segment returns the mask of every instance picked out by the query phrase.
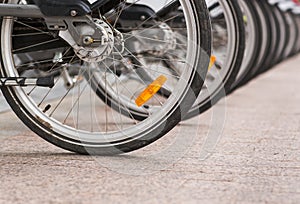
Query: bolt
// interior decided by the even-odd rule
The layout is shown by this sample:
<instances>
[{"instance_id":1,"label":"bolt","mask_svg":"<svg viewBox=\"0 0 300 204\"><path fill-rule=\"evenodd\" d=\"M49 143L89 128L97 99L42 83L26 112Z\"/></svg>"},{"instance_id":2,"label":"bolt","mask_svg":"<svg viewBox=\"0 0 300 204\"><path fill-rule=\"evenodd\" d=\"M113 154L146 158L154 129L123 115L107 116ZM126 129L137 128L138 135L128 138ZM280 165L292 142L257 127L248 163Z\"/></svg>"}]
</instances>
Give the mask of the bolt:
<instances>
[{"instance_id":1,"label":"bolt","mask_svg":"<svg viewBox=\"0 0 300 204\"><path fill-rule=\"evenodd\" d=\"M72 10L70 13L71 16L73 17L77 16L77 11L76 10Z\"/></svg>"},{"instance_id":2,"label":"bolt","mask_svg":"<svg viewBox=\"0 0 300 204\"><path fill-rule=\"evenodd\" d=\"M89 36L85 36L83 39L83 43L86 45L91 45L94 41L94 39L93 38Z\"/></svg>"},{"instance_id":3,"label":"bolt","mask_svg":"<svg viewBox=\"0 0 300 204\"><path fill-rule=\"evenodd\" d=\"M146 20L146 16L143 15L139 18L143 21Z\"/></svg>"}]
</instances>

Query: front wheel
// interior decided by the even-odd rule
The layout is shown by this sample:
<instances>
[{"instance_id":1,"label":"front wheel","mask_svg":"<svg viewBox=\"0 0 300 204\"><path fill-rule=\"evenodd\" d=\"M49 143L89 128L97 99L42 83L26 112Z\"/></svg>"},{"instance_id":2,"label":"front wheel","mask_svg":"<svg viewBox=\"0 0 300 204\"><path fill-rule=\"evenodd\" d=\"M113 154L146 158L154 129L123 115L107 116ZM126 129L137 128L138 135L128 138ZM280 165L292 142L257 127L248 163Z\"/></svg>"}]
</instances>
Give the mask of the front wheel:
<instances>
[{"instance_id":1,"label":"front wheel","mask_svg":"<svg viewBox=\"0 0 300 204\"><path fill-rule=\"evenodd\" d=\"M1 24L1 77L17 77L21 76L34 77L38 75L55 77L55 86L51 88L33 87L2 87L3 94L14 111L23 122L32 130L40 136L51 143L67 150L83 154L100 154L104 155L125 153L141 148L155 141L167 133L181 121L183 113L187 112L199 93L206 75L210 52L210 24L205 1L195 0L181 0L176 2L182 10L185 18L186 45L174 46L183 49L186 53L180 61L182 72L170 74L163 68L145 66L136 52L131 52L132 48L126 47L120 49L114 44L114 51L101 62L93 63L84 62L65 41L61 39L57 33L48 30L43 19L4 17ZM176 78L172 83L172 93L167 97L161 97L157 95L153 95L150 100L143 103L143 111L147 113L147 119L138 122L133 116L124 117L123 113L124 107L123 103L116 104L119 108L111 108L108 103L108 93L114 92L119 99L126 95L120 90L127 91L126 98L135 99L146 89L149 83L136 72L131 72L131 76L138 79L140 85L126 84L122 83L115 65L128 59L134 59L139 62L139 69L146 69L167 79ZM136 25L132 22L126 22L136 26L136 32L129 33L133 36L128 36L129 31L125 28L116 29L118 27L116 19L121 15L123 11L136 4L129 2L122 2L120 6L108 12L106 18L92 16L105 24L110 24L110 29L115 29L119 36L123 33L125 43L132 38L145 39L142 34L152 30L154 26L149 26L150 17L141 18L142 22ZM99 100L93 89L91 77L85 79L86 73L92 74L96 69L104 78L104 92L105 96L103 101ZM175 1L167 1L158 8L160 0L153 3L153 10L157 11ZM151 103L154 108L151 112L147 109L147 103ZM151 59L158 62L165 61L157 56ZM146 39L155 42L157 38ZM149 47L149 53L156 51ZM159 18L154 20L159 24ZM10 3L18 3L16 0ZM146 6L151 8L151 4Z\"/></svg>"}]
</instances>

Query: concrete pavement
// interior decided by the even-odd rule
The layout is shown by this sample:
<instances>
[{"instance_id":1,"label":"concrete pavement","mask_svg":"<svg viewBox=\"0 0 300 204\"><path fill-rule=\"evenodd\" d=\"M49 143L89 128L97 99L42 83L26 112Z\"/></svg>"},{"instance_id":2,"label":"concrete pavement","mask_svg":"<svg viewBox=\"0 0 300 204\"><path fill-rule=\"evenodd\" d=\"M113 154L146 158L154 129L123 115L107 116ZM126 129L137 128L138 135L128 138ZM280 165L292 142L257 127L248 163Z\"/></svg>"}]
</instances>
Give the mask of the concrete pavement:
<instances>
[{"instance_id":1,"label":"concrete pavement","mask_svg":"<svg viewBox=\"0 0 300 204\"><path fill-rule=\"evenodd\" d=\"M164 147L172 139L172 135L176 130L151 146L128 155L113 157L92 157L76 155L57 148L47 143L32 133L10 112L0 114L0 174L1 178L0 187L0 203L174 203L300 203L300 56L288 60L236 92L226 99L226 119L223 133L210 157L203 161L201 155L202 147L209 132L212 110L199 117L181 124L179 133L183 137L189 137L189 131L198 130L191 147L174 159L171 155L159 154L155 156L149 156L149 152L153 153ZM167 162L172 158L174 162Z\"/></svg>"}]
</instances>

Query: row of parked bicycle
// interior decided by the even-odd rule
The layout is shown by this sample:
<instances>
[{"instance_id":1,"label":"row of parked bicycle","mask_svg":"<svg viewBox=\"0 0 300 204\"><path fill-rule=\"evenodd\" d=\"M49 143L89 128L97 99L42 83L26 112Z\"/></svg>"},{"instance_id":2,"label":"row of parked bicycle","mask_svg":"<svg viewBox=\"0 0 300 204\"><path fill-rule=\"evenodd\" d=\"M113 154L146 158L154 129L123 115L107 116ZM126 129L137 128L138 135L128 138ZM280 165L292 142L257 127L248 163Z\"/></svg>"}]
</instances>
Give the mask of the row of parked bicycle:
<instances>
[{"instance_id":1,"label":"row of parked bicycle","mask_svg":"<svg viewBox=\"0 0 300 204\"><path fill-rule=\"evenodd\" d=\"M3 94L17 116L33 131L46 140L64 149L83 154L118 154L132 151L150 144L165 135L181 121L197 116L207 110L225 96L288 57L292 56L300 51L300 7L298 1L286 0L168 0L164 1L154 0L99 0L95 1L87 0L62 1L40 0L6 0L0 5L1 27L1 75L0 84Z\"/></svg>"},{"instance_id":2,"label":"row of parked bicycle","mask_svg":"<svg viewBox=\"0 0 300 204\"><path fill-rule=\"evenodd\" d=\"M260 1L256 0L252 1L238 0L238 6L231 6L234 8L232 13L237 13L235 19L240 19L240 21L236 20L236 23L229 22L225 25L235 25L234 34L228 34L228 38L232 35L234 39L242 39L228 46L229 49L225 52L227 57L223 64L227 71L222 77L226 93L230 93L239 87L245 84L258 75L268 70L275 65L299 52L300 48L300 42L299 29L300 25L299 12L299 2L290 0L278 0ZM212 17L212 27L218 26L218 23L214 23L214 17ZM240 7L243 17L239 17L239 9L236 7ZM243 36L246 36L245 40L246 44L243 44ZM229 1L225 1L222 3L219 4L229 3ZM234 54L229 55L231 49ZM218 1L207 1L216 3ZM245 30L246 35L242 34ZM225 11L225 20L227 15ZM242 59L241 63L238 59ZM229 77L225 78L227 74ZM232 76L233 80L230 79Z\"/></svg>"}]
</instances>

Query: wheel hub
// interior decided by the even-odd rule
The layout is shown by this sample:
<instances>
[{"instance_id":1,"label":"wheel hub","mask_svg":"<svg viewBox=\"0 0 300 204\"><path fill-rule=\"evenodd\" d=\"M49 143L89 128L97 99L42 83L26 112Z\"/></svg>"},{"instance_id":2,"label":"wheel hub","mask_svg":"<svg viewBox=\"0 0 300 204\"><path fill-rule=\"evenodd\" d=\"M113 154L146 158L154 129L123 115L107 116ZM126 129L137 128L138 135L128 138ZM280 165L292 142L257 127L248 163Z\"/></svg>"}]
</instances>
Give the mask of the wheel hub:
<instances>
[{"instance_id":1,"label":"wheel hub","mask_svg":"<svg viewBox=\"0 0 300 204\"><path fill-rule=\"evenodd\" d=\"M101 40L96 40L91 37L92 36L86 35L82 37L83 43L83 44L87 46L81 46L77 49L74 49L77 56L84 61L92 63L93 62L100 62L106 59L112 53L114 45L114 38L113 31L109 25L105 22L102 20L98 19L94 19L94 22L97 28L98 29L94 32L99 32L101 36Z\"/></svg>"},{"instance_id":2,"label":"wheel hub","mask_svg":"<svg viewBox=\"0 0 300 204\"><path fill-rule=\"evenodd\" d=\"M114 33L118 33L116 37L120 38L121 33L117 31L114 32L112 28L105 21L98 19L91 19L92 21L88 23L83 23L76 26L68 30L64 31L60 31L59 35L62 38L72 46L76 55L82 60L89 63L100 62L104 60L111 55L114 49L115 43L115 38ZM73 34L76 32L76 35Z\"/></svg>"}]
</instances>

